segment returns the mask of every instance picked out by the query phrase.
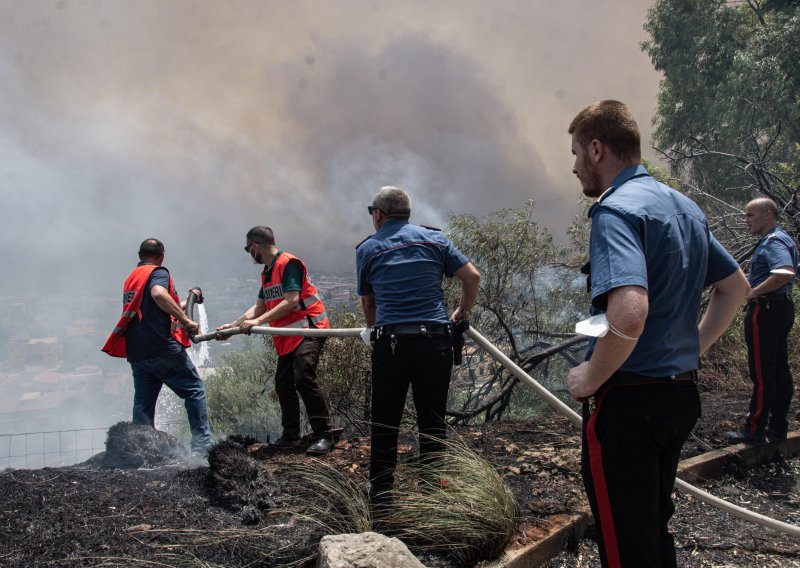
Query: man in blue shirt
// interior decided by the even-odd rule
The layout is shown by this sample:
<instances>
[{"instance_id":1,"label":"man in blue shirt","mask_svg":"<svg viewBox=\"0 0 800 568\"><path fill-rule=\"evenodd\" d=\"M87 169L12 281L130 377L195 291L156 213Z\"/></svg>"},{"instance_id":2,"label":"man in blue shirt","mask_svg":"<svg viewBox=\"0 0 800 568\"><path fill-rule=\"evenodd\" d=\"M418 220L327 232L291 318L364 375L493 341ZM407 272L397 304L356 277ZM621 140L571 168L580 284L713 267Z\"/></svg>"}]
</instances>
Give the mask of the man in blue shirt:
<instances>
[{"instance_id":1,"label":"man in blue shirt","mask_svg":"<svg viewBox=\"0 0 800 568\"><path fill-rule=\"evenodd\" d=\"M607 100L592 104L577 115L569 127L575 159L574 171L586 195L597 200L588 213L592 221L590 240L590 280L592 313L606 313L609 332L595 341L585 362L570 371L566 382L572 396L583 404L582 476L598 531L598 543L602 566L676 566L674 544L667 525L674 509L671 498L680 451L700 414L700 401L695 382L700 356L721 335L733 319L747 291L747 281L736 263L710 233L703 213L690 199L653 179L640 163L640 137L638 127L628 108L618 101ZM713 285L715 289L702 322L697 324L703 287Z\"/></svg>"},{"instance_id":2,"label":"man in blue shirt","mask_svg":"<svg viewBox=\"0 0 800 568\"><path fill-rule=\"evenodd\" d=\"M370 499L377 512L389 505L397 457L398 432L409 386L411 384L419 431L420 459L424 463L437 453L444 450L445 424L444 420L453 360L453 327L451 321L468 320L478 292L480 274L461 252L438 230L408 223L411 211L409 196L397 187L382 187L368 208L377 232L357 246L357 287L367 325L372 328L373 349L372 364ZM462 284L459 305L449 317L444 303L443 276L458 278Z\"/></svg>"},{"instance_id":3,"label":"man in blue shirt","mask_svg":"<svg viewBox=\"0 0 800 568\"><path fill-rule=\"evenodd\" d=\"M759 198L748 203L745 208L745 219L749 232L760 237L751 258L748 278L751 288L749 293L744 325L750 375L753 387L748 416L742 430L726 434L733 443L761 444L767 441L784 441L788 431L787 417L793 392L793 381L788 361L788 336L794 322L795 312L792 296L792 281L798 265L798 250L794 240L777 225L778 207L770 198Z\"/></svg>"}]
</instances>

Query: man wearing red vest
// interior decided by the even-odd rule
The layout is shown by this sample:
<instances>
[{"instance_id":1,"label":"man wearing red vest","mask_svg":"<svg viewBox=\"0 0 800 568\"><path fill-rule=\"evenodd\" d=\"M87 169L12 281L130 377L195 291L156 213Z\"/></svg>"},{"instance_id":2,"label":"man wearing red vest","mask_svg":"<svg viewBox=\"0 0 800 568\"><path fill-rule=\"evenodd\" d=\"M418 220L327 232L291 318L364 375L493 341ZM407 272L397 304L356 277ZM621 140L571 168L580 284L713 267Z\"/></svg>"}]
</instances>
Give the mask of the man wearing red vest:
<instances>
[{"instance_id":1,"label":"man wearing red vest","mask_svg":"<svg viewBox=\"0 0 800 568\"><path fill-rule=\"evenodd\" d=\"M325 307L308 275L305 265L299 258L276 247L273 231L267 226L255 226L247 233L245 250L257 264L265 264L261 277L262 283L256 303L235 321L216 328L220 330L237 326L248 335L252 327L268 324L273 327L310 328L330 328ZM300 439L300 410L298 393L303 400L313 433L314 443L305 451L312 455L323 455L333 450L328 405L317 381L316 368L325 341L325 337L272 336L278 359L275 378L275 385L281 409L283 434L273 445L283 448L297 447Z\"/></svg>"},{"instance_id":2,"label":"man wearing red vest","mask_svg":"<svg viewBox=\"0 0 800 568\"><path fill-rule=\"evenodd\" d=\"M166 385L184 400L192 437L192 451L204 456L211 445L211 433L207 416L205 389L196 368L187 355L185 348L191 345L186 332L196 333L200 326L185 315L168 270L162 265L164 258L164 245L156 239L145 239L138 250L140 262L127 278L123 287L123 314L101 350L112 356L126 357L132 368L134 384L133 422L154 427L155 407L162 385Z\"/></svg>"}]
</instances>

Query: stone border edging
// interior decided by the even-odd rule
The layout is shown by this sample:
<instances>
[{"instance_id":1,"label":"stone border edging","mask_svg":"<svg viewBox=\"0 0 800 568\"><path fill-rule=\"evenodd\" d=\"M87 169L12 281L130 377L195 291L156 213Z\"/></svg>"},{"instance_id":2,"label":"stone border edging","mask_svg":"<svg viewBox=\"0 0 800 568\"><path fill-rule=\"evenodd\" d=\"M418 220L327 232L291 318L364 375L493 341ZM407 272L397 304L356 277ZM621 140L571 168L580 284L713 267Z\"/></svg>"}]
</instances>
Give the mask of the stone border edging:
<instances>
[{"instance_id":1,"label":"stone border edging","mask_svg":"<svg viewBox=\"0 0 800 568\"><path fill-rule=\"evenodd\" d=\"M684 460L679 464L677 477L689 483L720 477L723 467L729 460L737 460L746 465L754 465L768 462L778 457L792 457L800 452L800 432L791 432L785 442L773 442L758 446L743 444L732 445L722 450L715 450ZM587 527L594 522L587 509L571 515L561 515L562 519L551 529L545 537L526 547L514 550L507 550L499 560L480 565L486 568L536 568L562 551L571 539L580 539L585 535Z\"/></svg>"}]
</instances>

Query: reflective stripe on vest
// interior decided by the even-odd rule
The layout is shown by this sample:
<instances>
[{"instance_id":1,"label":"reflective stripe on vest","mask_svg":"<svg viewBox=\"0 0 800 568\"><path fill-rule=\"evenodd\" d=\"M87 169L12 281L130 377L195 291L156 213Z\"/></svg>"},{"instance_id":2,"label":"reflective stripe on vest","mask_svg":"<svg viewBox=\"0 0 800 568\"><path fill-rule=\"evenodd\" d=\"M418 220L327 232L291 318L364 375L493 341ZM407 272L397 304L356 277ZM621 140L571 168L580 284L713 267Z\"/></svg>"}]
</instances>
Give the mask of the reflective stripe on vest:
<instances>
[{"instance_id":1,"label":"reflective stripe on vest","mask_svg":"<svg viewBox=\"0 0 800 568\"><path fill-rule=\"evenodd\" d=\"M315 325L324 322L327 318L327 314L323 311L322 313L315 316L307 316L303 319L287 325L279 326L282 328L291 328L300 329L309 328L309 320Z\"/></svg>"}]
</instances>

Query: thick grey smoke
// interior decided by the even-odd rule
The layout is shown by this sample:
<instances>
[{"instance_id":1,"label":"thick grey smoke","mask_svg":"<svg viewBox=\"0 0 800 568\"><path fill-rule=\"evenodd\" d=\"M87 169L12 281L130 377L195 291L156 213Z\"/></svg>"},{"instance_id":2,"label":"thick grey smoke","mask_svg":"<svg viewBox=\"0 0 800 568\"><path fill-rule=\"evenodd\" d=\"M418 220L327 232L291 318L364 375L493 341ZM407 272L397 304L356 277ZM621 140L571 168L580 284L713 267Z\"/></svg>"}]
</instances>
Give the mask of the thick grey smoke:
<instances>
[{"instance_id":1,"label":"thick grey smoke","mask_svg":"<svg viewBox=\"0 0 800 568\"><path fill-rule=\"evenodd\" d=\"M449 213L483 214L536 198L541 222L559 234L574 213L577 193L564 128L578 108L595 99L612 96L629 101L647 128L658 78L639 49L647 0L619 2L614 12L582 2L292 2L59 2L6 2L0 26L0 157L2 252L7 270L28 287L42 283L88 281L103 290L132 264L136 246L146 236L157 236L167 244L169 265L185 282L250 270L240 253L244 230L257 223L270 224L283 244L326 270L352 267L352 247L372 230L364 209L376 187L390 183L408 188L414 200L414 220L443 226Z\"/></svg>"},{"instance_id":2,"label":"thick grey smoke","mask_svg":"<svg viewBox=\"0 0 800 568\"><path fill-rule=\"evenodd\" d=\"M166 262L180 289L258 273L242 249L245 231L255 224L271 225L281 246L305 259L313 273L354 270L354 246L373 230L365 208L378 186L404 186L412 194L413 221L443 227L450 213L482 215L535 198L538 222L560 236L578 210L579 185L573 177L567 124L578 110L594 100L613 97L630 103L647 139L659 78L638 46L649 0L607 2L519 0L403 0L297 0L201 2L193 0L4 0L0 14L0 250L0 345L11 344L12 336L73 338L70 365L98 365L108 372L127 372L124 363L110 362L98 349L102 340L75 332L77 318L96 320L100 336L115 323L122 279L135 264L137 247L145 237L157 237L167 245ZM242 294L242 309L253 302L254 289ZM0 360L0 386L9 377ZM209 312L214 325L223 316Z\"/></svg>"}]
</instances>

